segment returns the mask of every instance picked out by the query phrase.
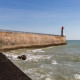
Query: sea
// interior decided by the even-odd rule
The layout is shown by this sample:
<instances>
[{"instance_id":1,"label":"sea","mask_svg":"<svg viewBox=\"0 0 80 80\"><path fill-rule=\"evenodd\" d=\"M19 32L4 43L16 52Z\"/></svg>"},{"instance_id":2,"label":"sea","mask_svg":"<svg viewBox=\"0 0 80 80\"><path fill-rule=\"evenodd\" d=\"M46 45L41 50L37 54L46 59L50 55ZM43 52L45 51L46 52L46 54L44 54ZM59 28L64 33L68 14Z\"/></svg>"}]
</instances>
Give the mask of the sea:
<instances>
[{"instance_id":1,"label":"sea","mask_svg":"<svg viewBox=\"0 0 80 80\"><path fill-rule=\"evenodd\" d=\"M55 46L43 48L31 49L20 49L4 52L5 55L18 67L28 76L33 80L80 80L80 40L67 40L67 45L59 46ZM26 55L27 59L26 60L22 60L16 58L19 56L22 56L20 55Z\"/></svg>"}]
</instances>

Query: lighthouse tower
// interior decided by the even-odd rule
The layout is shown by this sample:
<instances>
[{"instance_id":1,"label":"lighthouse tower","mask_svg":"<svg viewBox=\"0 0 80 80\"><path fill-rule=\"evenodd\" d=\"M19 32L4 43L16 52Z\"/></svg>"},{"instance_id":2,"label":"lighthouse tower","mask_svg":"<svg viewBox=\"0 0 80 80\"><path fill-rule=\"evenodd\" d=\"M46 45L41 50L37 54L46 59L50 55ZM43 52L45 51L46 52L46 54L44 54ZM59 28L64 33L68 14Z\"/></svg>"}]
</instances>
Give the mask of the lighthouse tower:
<instances>
[{"instance_id":1,"label":"lighthouse tower","mask_svg":"<svg viewBox=\"0 0 80 80\"><path fill-rule=\"evenodd\" d=\"M62 25L61 32L61 36L64 36L64 27Z\"/></svg>"}]
</instances>

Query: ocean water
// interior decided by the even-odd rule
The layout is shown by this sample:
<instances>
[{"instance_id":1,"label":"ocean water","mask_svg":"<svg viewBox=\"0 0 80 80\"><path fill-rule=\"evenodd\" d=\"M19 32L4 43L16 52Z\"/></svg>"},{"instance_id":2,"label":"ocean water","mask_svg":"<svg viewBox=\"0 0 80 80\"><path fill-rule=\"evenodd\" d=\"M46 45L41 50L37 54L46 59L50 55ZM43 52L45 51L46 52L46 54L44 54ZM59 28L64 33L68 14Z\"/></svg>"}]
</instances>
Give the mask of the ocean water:
<instances>
[{"instance_id":1,"label":"ocean water","mask_svg":"<svg viewBox=\"0 0 80 80\"><path fill-rule=\"evenodd\" d=\"M34 49L22 49L14 50L6 52L3 53L16 65L26 74L33 80L80 80L80 41L78 40L69 40L71 41L67 41L67 45L60 46L56 46L44 48ZM23 54L27 56L27 59L25 61L17 59L17 58L19 55L23 55Z\"/></svg>"}]
</instances>

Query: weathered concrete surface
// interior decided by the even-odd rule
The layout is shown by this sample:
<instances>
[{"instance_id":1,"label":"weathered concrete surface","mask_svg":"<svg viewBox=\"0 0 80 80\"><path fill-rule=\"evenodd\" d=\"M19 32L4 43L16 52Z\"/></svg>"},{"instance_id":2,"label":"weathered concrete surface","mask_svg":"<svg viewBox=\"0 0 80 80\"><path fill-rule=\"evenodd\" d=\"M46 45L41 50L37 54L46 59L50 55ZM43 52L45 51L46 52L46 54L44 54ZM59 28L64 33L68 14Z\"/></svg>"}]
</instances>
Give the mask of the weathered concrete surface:
<instances>
[{"instance_id":1,"label":"weathered concrete surface","mask_svg":"<svg viewBox=\"0 0 80 80\"><path fill-rule=\"evenodd\" d=\"M43 47L50 46L61 45L65 45L66 43L66 37L64 36L57 36L53 35L39 34L25 33L10 32L1 32L0 30L0 50L6 50L10 49L8 50L13 49L22 48L31 47L29 48L34 47Z\"/></svg>"},{"instance_id":2,"label":"weathered concrete surface","mask_svg":"<svg viewBox=\"0 0 80 80\"><path fill-rule=\"evenodd\" d=\"M6 59L5 55L3 55L0 51L0 80L32 80L26 75L16 66L7 58Z\"/></svg>"}]
</instances>

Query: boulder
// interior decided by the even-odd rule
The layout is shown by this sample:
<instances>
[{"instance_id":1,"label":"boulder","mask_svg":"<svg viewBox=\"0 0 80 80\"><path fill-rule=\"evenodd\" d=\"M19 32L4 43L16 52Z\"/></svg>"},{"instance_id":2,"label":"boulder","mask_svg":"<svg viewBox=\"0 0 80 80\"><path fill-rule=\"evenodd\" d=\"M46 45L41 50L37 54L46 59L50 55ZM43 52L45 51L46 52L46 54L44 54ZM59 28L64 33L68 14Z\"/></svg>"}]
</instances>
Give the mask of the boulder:
<instances>
[{"instance_id":1,"label":"boulder","mask_svg":"<svg viewBox=\"0 0 80 80\"><path fill-rule=\"evenodd\" d=\"M21 59L21 56L16 57L19 59Z\"/></svg>"},{"instance_id":2,"label":"boulder","mask_svg":"<svg viewBox=\"0 0 80 80\"><path fill-rule=\"evenodd\" d=\"M24 55L22 55L21 58L22 60L26 60L26 56Z\"/></svg>"},{"instance_id":3,"label":"boulder","mask_svg":"<svg viewBox=\"0 0 80 80\"><path fill-rule=\"evenodd\" d=\"M17 57L19 59L26 60L27 57L25 55L22 55Z\"/></svg>"}]
</instances>

